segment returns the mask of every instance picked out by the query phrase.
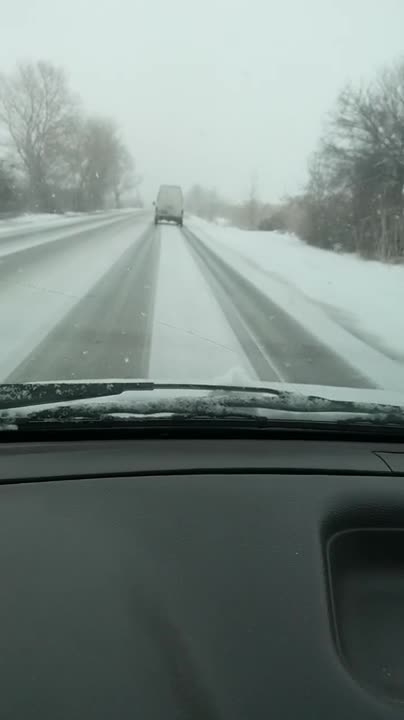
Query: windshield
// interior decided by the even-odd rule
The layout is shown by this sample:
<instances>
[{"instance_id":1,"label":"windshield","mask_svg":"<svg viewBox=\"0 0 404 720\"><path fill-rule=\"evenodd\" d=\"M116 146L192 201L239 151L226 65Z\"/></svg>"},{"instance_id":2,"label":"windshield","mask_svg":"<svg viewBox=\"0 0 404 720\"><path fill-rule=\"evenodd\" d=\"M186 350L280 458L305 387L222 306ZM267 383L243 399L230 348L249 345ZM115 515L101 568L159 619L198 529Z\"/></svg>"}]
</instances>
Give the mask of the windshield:
<instances>
[{"instance_id":1,"label":"windshield","mask_svg":"<svg viewBox=\"0 0 404 720\"><path fill-rule=\"evenodd\" d=\"M363 0L283 0L204 0L104 1L97 3L16 0L2 5L0 27L0 387L13 386L4 407L28 397L15 390L27 382L51 384L46 402L71 399L62 383L79 383L74 400L94 397L89 386L97 382L97 397L111 395L107 384L129 383L133 393L145 382L154 383L153 409L159 411L158 389L168 385L183 398L187 388L290 392L285 407L302 412L301 395L332 400L404 406L404 63L402 50L403 0L374 3Z\"/></svg>"}]
</instances>

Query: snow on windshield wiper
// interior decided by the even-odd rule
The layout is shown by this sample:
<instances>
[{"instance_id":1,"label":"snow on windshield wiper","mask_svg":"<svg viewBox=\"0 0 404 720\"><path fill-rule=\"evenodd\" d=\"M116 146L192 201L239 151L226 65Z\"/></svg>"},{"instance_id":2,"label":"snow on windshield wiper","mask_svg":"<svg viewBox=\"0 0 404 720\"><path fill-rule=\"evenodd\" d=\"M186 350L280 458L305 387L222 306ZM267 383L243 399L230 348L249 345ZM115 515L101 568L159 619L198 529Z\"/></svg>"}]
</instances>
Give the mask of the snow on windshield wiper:
<instances>
[{"instance_id":1,"label":"snow on windshield wiper","mask_svg":"<svg viewBox=\"0 0 404 720\"><path fill-rule=\"evenodd\" d=\"M259 392L263 393L268 392L275 395L283 393L277 389L261 387L215 384L194 383L190 384L182 383L157 383L145 380L138 381L122 381L62 382L9 384L0 384L0 410L21 407L78 400L88 400L94 398L116 396L129 391L182 390L197 391L218 391Z\"/></svg>"},{"instance_id":2,"label":"snow on windshield wiper","mask_svg":"<svg viewBox=\"0 0 404 720\"><path fill-rule=\"evenodd\" d=\"M181 420L211 420L246 419L262 423L274 422L279 419L304 421L341 421L365 423L375 423L385 426L404 426L404 408L400 406L341 400L332 400L319 396L263 387L238 387L214 385L161 384L141 381L126 383L87 383L66 385L62 383L49 385L15 386L7 401L6 386L0 387L0 428L25 425L76 423L85 425L118 421L123 424L166 418ZM24 392L28 388L28 395L24 397ZM19 386L22 394L17 394Z\"/></svg>"}]
</instances>

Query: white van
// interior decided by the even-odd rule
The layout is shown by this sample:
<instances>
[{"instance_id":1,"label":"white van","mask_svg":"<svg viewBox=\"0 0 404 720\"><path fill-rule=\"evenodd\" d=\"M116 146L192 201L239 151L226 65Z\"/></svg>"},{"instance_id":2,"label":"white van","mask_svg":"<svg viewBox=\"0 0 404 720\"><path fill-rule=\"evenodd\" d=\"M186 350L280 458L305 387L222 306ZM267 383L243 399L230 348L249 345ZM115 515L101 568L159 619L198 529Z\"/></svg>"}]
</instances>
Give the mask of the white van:
<instances>
[{"instance_id":1,"label":"white van","mask_svg":"<svg viewBox=\"0 0 404 720\"><path fill-rule=\"evenodd\" d=\"M176 222L179 226L183 226L184 206L184 202L182 190L179 186L169 185L162 185L160 187L155 205L155 226L162 220Z\"/></svg>"}]
</instances>

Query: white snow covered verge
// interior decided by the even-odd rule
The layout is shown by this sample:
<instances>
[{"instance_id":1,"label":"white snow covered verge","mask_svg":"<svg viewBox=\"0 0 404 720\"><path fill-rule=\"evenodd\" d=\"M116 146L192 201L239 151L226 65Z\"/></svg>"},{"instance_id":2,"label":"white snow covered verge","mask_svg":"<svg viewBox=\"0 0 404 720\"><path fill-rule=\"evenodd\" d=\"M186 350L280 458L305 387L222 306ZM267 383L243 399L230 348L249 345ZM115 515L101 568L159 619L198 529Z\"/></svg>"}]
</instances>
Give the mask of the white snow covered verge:
<instances>
[{"instance_id":1,"label":"white snow covered verge","mask_svg":"<svg viewBox=\"0 0 404 720\"><path fill-rule=\"evenodd\" d=\"M248 268L267 275L269 284L271 280L283 283L300 292L303 300L307 299L316 303L330 319L377 350L400 362L404 362L404 266L365 260L355 255L337 253L316 248L308 245L295 236L273 232L247 231L215 225L193 217L188 223L191 229L202 238L214 241L217 251L225 251L227 257L242 258Z\"/></svg>"},{"instance_id":2,"label":"white snow covered verge","mask_svg":"<svg viewBox=\"0 0 404 720\"><path fill-rule=\"evenodd\" d=\"M28 231L36 229L44 229L48 227L56 227L68 224L79 223L84 220L93 218L96 219L117 215L123 215L126 213L135 213L140 211L132 208L123 208L125 209L103 211L83 212L74 212L70 211L62 214L54 213L25 213L6 219L2 219L0 214L0 238L6 234L11 234L27 230Z\"/></svg>"},{"instance_id":3,"label":"white snow covered verge","mask_svg":"<svg viewBox=\"0 0 404 720\"><path fill-rule=\"evenodd\" d=\"M19 231L27 229L40 228L52 225L56 226L76 219L80 220L83 214L77 213L56 214L36 213L25 213L11 218L3 219L0 216L0 234L9 233L14 230Z\"/></svg>"}]
</instances>

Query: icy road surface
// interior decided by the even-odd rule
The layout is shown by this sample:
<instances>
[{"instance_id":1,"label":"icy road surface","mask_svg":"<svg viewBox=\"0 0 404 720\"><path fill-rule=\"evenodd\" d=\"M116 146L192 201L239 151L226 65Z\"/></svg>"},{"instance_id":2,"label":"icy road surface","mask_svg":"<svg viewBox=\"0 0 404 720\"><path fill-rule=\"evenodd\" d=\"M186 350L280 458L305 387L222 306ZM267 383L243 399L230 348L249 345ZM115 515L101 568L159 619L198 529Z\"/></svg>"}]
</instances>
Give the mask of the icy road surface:
<instances>
[{"instance_id":1,"label":"icy road surface","mask_svg":"<svg viewBox=\"0 0 404 720\"><path fill-rule=\"evenodd\" d=\"M401 364L367 346L325 315L320 307L295 301L295 288L276 285L276 278L251 271L251 266L225 251L191 220L183 230L171 225L152 226L150 214L140 212L80 218L61 226L31 227L0 233L0 381L18 382L34 380L136 378L152 377L159 380L253 382L259 380L331 385L335 386L396 388L404 386L404 370Z\"/></svg>"}]
</instances>

